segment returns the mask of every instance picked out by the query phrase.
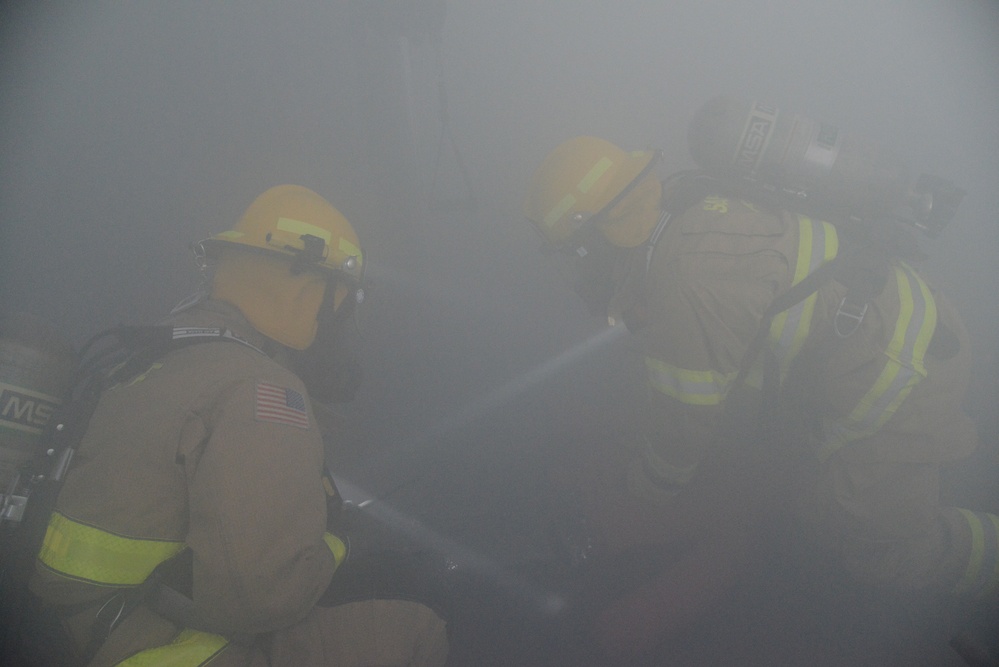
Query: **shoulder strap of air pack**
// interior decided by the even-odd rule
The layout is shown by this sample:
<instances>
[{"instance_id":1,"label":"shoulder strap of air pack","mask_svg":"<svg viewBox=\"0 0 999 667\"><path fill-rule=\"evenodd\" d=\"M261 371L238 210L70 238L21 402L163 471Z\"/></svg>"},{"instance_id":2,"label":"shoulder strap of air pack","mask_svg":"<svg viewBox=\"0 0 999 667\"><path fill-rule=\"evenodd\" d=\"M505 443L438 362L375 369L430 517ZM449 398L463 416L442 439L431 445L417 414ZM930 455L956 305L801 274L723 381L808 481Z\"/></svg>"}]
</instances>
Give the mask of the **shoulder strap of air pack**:
<instances>
[{"instance_id":1,"label":"shoulder strap of air pack","mask_svg":"<svg viewBox=\"0 0 999 667\"><path fill-rule=\"evenodd\" d=\"M892 244L890 231L875 235L863 225L837 225L841 246L835 258L824 263L802 280L775 298L764 314L756 335L741 359L735 386L740 386L761 352L765 352L767 337L775 317L806 299L831 278L848 288L833 318L833 326L837 335L843 337L849 336L858 329L867 311L868 305L882 290L890 274L892 251L887 246ZM664 212L646 244L645 273L649 270L656 245L673 217L679 215L708 195L723 193L746 198L774 208L787 208L786 204L775 195L746 184L719 180L701 171L682 171L672 175L664 182L664 190L670 190L663 203ZM766 401L775 401L779 376L775 361L769 353L764 364L763 388Z\"/></svg>"}]
</instances>

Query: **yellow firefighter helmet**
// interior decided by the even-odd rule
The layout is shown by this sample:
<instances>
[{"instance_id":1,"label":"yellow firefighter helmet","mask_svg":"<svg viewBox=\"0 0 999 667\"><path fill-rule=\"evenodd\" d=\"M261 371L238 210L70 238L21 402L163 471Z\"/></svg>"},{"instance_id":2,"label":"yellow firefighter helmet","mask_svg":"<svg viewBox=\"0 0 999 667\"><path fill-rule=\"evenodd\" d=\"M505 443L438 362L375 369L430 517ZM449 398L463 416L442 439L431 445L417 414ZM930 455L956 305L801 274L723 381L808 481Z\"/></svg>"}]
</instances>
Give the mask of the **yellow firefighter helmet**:
<instances>
[{"instance_id":1,"label":"yellow firefighter helmet","mask_svg":"<svg viewBox=\"0 0 999 667\"><path fill-rule=\"evenodd\" d=\"M633 247L641 244L649 237L658 220L661 189L657 178L645 178L650 175L659 155L659 151L644 151L626 152L609 141L591 136L580 136L565 141L548 154L533 176L524 205L525 213L551 245L560 246L569 241L587 224L596 224L610 243L622 247Z\"/></svg>"},{"instance_id":2,"label":"yellow firefighter helmet","mask_svg":"<svg viewBox=\"0 0 999 667\"><path fill-rule=\"evenodd\" d=\"M268 190L256 198L233 228L206 239L202 244L209 255L229 244L235 244L269 253L293 257L298 271L313 268L339 273L359 283L362 274L363 258L356 233L344 216L322 196L307 188L295 185L279 185Z\"/></svg>"},{"instance_id":3,"label":"yellow firefighter helmet","mask_svg":"<svg viewBox=\"0 0 999 667\"><path fill-rule=\"evenodd\" d=\"M361 299L360 285L363 273L363 256L356 233L344 216L325 199L310 189L295 185L280 185L266 191L253 202L233 228L202 241L200 245L207 256L218 259L212 284L212 296L235 304L252 325L263 334L294 349L303 350L310 346L315 337L318 314L328 285L334 289L333 308L337 309L353 290L356 301Z\"/></svg>"}]
</instances>

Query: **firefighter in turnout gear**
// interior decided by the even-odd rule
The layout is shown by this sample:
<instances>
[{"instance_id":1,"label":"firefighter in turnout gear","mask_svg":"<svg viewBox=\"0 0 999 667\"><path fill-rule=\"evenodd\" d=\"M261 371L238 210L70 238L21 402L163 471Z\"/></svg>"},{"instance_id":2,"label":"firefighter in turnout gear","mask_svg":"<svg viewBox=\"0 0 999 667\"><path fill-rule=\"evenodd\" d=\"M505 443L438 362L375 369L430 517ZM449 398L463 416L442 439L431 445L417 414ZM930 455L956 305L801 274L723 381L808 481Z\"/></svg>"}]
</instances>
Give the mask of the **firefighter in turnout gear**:
<instances>
[{"instance_id":1,"label":"firefighter in turnout gear","mask_svg":"<svg viewBox=\"0 0 999 667\"><path fill-rule=\"evenodd\" d=\"M310 401L310 389L290 367L292 354L309 354L333 335L359 300L364 259L352 226L328 201L305 187L285 185L267 190L254 201L234 227L195 246L215 265L209 293L171 314L174 337L213 334L226 341L184 346L170 351L104 392L67 473L29 584L39 607L59 620L76 660L91 665L443 665L448 647L443 619L426 605L406 600L368 599L333 605L326 602L328 585L346 569L347 545L328 526L329 479L324 475L324 445ZM179 571L180 605L161 588L137 596L163 569Z\"/></svg>"},{"instance_id":2,"label":"firefighter in turnout gear","mask_svg":"<svg viewBox=\"0 0 999 667\"><path fill-rule=\"evenodd\" d=\"M824 210L824 218L790 207L771 193L698 172L681 172L661 182L650 170L658 155L648 151L629 153L604 140L583 135L562 143L545 158L530 182L524 210L550 249L563 250L575 267L576 289L593 311L627 325L640 349L647 382L648 422L617 473L620 494L596 498L587 510L606 549L618 553L639 542L667 542L678 556L651 584L610 604L596 619L595 633L611 655L642 650L693 624L720 599L754 556L754 531L762 519L792 513L809 536L859 580L903 590L942 591L970 597L995 596L999 587L999 515L940 503L940 466L971 455L978 443L973 421L960 410L971 362L966 330L951 304L916 271L908 231Z\"/></svg>"}]
</instances>

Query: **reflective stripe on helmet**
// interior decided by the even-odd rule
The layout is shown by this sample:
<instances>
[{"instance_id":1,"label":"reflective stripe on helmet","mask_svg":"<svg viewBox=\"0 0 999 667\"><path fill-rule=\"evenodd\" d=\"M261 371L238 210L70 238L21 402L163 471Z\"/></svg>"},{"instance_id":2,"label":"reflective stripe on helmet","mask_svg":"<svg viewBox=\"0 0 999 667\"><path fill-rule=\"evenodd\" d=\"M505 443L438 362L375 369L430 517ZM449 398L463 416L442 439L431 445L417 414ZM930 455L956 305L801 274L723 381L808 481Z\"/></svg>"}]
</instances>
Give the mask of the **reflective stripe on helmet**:
<instances>
[{"instance_id":1,"label":"reflective stripe on helmet","mask_svg":"<svg viewBox=\"0 0 999 667\"><path fill-rule=\"evenodd\" d=\"M612 160L606 156L600 158L577 183L576 188L581 194L587 194L590 190L599 180L614 164ZM549 210L544 217L543 222L546 227L553 227L577 202L577 198L570 192L560 199L558 203Z\"/></svg>"},{"instance_id":2,"label":"reflective stripe on helmet","mask_svg":"<svg viewBox=\"0 0 999 667\"><path fill-rule=\"evenodd\" d=\"M842 419L828 420L824 423L826 440L819 454L823 460L849 442L872 435L892 416L914 387L926 374L924 362L926 350L936 328L937 314L935 302L929 288L910 267L902 263L894 267L899 300L899 312L894 334L885 352L887 360L879 377L849 414Z\"/></svg>"},{"instance_id":3,"label":"reflective stripe on helmet","mask_svg":"<svg viewBox=\"0 0 999 667\"><path fill-rule=\"evenodd\" d=\"M158 667L166 665L173 667L198 667L208 663L228 645L228 641L222 636L190 629L183 629L171 643L142 651L116 664L116 667Z\"/></svg>"},{"instance_id":4,"label":"reflective stripe on helmet","mask_svg":"<svg viewBox=\"0 0 999 667\"><path fill-rule=\"evenodd\" d=\"M584 176L577 185L577 189L582 193L588 193L593 186L607 171L613 165L613 161L607 157L602 157L596 163Z\"/></svg>"},{"instance_id":5,"label":"reflective stripe on helmet","mask_svg":"<svg viewBox=\"0 0 999 667\"><path fill-rule=\"evenodd\" d=\"M286 231L298 236L309 235L323 239L328 245L332 239L330 231L319 226L307 223L302 221L282 217L278 219L276 226L277 230Z\"/></svg>"},{"instance_id":6,"label":"reflective stripe on helmet","mask_svg":"<svg viewBox=\"0 0 999 667\"><path fill-rule=\"evenodd\" d=\"M216 257L221 249L230 244L294 257L300 269L306 266L342 272L359 282L362 278L361 253L356 233L340 212L321 196L307 188L293 185L281 185L270 189L258 196L231 230L222 232L202 241L198 246L209 256Z\"/></svg>"},{"instance_id":7,"label":"reflective stripe on helmet","mask_svg":"<svg viewBox=\"0 0 999 667\"><path fill-rule=\"evenodd\" d=\"M43 544L38 557L44 565L60 575L100 585L117 586L134 586L142 583L159 564L180 552L185 547L184 542L133 538L117 535L101 529L75 521L58 512L54 512L50 518Z\"/></svg>"},{"instance_id":8,"label":"reflective stripe on helmet","mask_svg":"<svg viewBox=\"0 0 999 667\"><path fill-rule=\"evenodd\" d=\"M955 593L969 595L975 597L984 597L999 588L999 516L982 512L974 512L964 509L957 509L967 522L971 532L971 552L965 573L954 589Z\"/></svg>"}]
</instances>

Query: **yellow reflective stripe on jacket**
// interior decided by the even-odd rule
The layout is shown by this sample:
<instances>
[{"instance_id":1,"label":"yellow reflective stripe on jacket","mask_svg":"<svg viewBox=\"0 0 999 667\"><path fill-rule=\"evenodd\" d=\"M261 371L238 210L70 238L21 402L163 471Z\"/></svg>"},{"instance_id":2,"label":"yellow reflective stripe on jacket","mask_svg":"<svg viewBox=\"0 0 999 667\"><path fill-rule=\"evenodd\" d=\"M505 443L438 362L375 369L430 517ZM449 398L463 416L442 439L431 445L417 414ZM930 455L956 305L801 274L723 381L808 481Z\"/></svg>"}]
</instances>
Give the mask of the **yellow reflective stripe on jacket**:
<instances>
[{"instance_id":1,"label":"yellow reflective stripe on jacket","mask_svg":"<svg viewBox=\"0 0 999 667\"><path fill-rule=\"evenodd\" d=\"M799 352L810 331L811 323L818 292L814 292L803 300L777 315L771 324L770 339L779 362L780 376L783 379L791 362ZM805 216L799 216L799 246L792 286L796 285L821 266L835 257L838 252L838 236L832 224L820 221L813 221Z\"/></svg>"},{"instance_id":2,"label":"yellow reflective stripe on jacket","mask_svg":"<svg viewBox=\"0 0 999 667\"><path fill-rule=\"evenodd\" d=\"M688 404L713 405L720 403L736 374L727 376L711 371L696 371L676 368L655 359L646 358L653 387L662 392ZM778 359L781 379L785 376L791 362L800 351L810 331L817 296L816 292L774 317L767 337ZM838 236L832 224L798 215L799 239L797 259L791 285L796 285L821 266L835 257L838 252ZM747 378L749 385L760 388L762 384L762 355L755 362Z\"/></svg>"},{"instance_id":3,"label":"yellow reflective stripe on jacket","mask_svg":"<svg viewBox=\"0 0 999 667\"><path fill-rule=\"evenodd\" d=\"M955 593L969 595L975 597L983 597L999 589L999 516L982 512L974 512L964 509L958 509L968 523L972 535L971 553L965 573L955 588Z\"/></svg>"},{"instance_id":4,"label":"yellow reflective stripe on jacket","mask_svg":"<svg viewBox=\"0 0 999 667\"><path fill-rule=\"evenodd\" d=\"M334 569L338 568L346 558L348 551L347 545L338 537L332 533L326 532L324 535L324 540L332 553L334 558Z\"/></svg>"},{"instance_id":5,"label":"yellow reflective stripe on jacket","mask_svg":"<svg viewBox=\"0 0 999 667\"><path fill-rule=\"evenodd\" d=\"M222 651L229 644L225 638L217 635L189 629L185 629L169 644L144 650L118 663L115 667L198 667L206 664Z\"/></svg>"},{"instance_id":6,"label":"yellow reflective stripe on jacket","mask_svg":"<svg viewBox=\"0 0 999 667\"><path fill-rule=\"evenodd\" d=\"M926 350L936 328L937 314L935 302L928 287L911 268L903 263L894 268L899 298L899 312L894 333L885 353L888 358L879 377L850 413L843 419L828 421L824 426L827 439L820 452L820 458L824 459L847 443L873 434L891 417L913 388L926 374L924 362Z\"/></svg>"},{"instance_id":7,"label":"yellow reflective stripe on jacket","mask_svg":"<svg viewBox=\"0 0 999 667\"><path fill-rule=\"evenodd\" d=\"M645 361L651 386L658 391L689 405L716 405L720 404L730 384L738 373L724 374L709 370L705 371L695 371L676 367L651 357L646 357Z\"/></svg>"},{"instance_id":8,"label":"yellow reflective stripe on jacket","mask_svg":"<svg viewBox=\"0 0 999 667\"><path fill-rule=\"evenodd\" d=\"M927 376L924 364L925 355L936 328L937 316L935 301L929 288L909 266L903 263L895 269L901 304L899 319L908 318L906 327L897 327L894 337L887 351L889 357L900 363L911 363L916 372L922 377ZM922 315L922 322L918 319Z\"/></svg>"},{"instance_id":9,"label":"yellow reflective stripe on jacket","mask_svg":"<svg viewBox=\"0 0 999 667\"><path fill-rule=\"evenodd\" d=\"M141 584L157 565L180 552L185 546L183 542L132 538L114 534L96 527L75 521L59 512L54 512L50 518L45 537L38 558L46 566L60 575L100 585L117 586L131 586Z\"/></svg>"}]
</instances>

